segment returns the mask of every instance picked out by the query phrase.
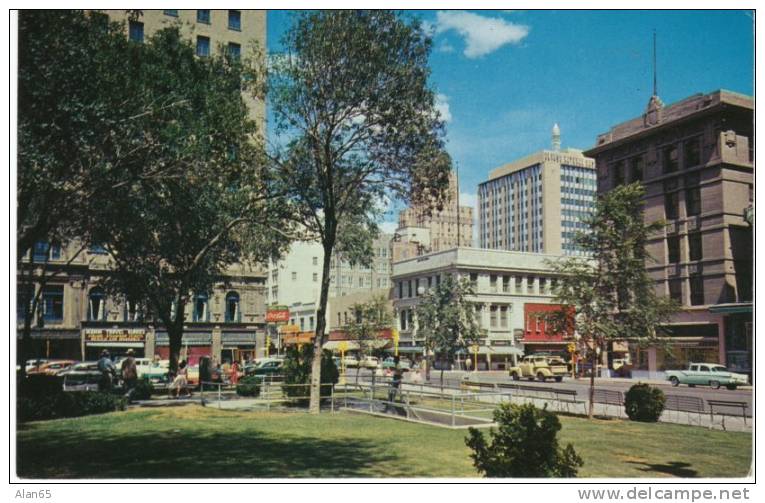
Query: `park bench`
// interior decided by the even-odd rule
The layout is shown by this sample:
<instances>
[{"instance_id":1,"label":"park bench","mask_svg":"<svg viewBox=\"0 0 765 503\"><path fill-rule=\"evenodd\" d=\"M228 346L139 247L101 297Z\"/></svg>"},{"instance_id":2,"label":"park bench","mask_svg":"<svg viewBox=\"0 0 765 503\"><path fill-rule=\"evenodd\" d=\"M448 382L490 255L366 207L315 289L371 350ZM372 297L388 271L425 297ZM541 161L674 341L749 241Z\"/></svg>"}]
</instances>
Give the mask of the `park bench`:
<instances>
[{"instance_id":1,"label":"park bench","mask_svg":"<svg viewBox=\"0 0 765 503\"><path fill-rule=\"evenodd\" d=\"M477 381L471 381L465 380L460 383L465 388L477 388L481 390L493 390L497 389L497 385L494 383L481 382Z\"/></svg>"},{"instance_id":2,"label":"park bench","mask_svg":"<svg viewBox=\"0 0 765 503\"><path fill-rule=\"evenodd\" d=\"M613 405L617 407L617 412L616 416L620 417L623 409L624 401L624 397L621 391L602 389L594 389L593 403L599 403L606 406L606 415L608 412L608 408Z\"/></svg>"},{"instance_id":3,"label":"park bench","mask_svg":"<svg viewBox=\"0 0 765 503\"><path fill-rule=\"evenodd\" d=\"M709 405L710 409L710 420L714 420L715 407L719 408L718 409L718 415L723 416L723 421L725 415L731 415L719 411L720 408L728 408L741 409L742 416L745 424L746 424L746 411L748 407L747 402L741 401L717 400L707 400L707 404Z\"/></svg>"},{"instance_id":4,"label":"park bench","mask_svg":"<svg viewBox=\"0 0 765 503\"><path fill-rule=\"evenodd\" d=\"M690 424L691 413L694 413L698 415L699 425L701 422L701 415L705 410L703 399L699 397L693 396L671 394L667 394L664 409L668 411L674 411L678 413L683 412L688 413L688 420Z\"/></svg>"},{"instance_id":5,"label":"park bench","mask_svg":"<svg viewBox=\"0 0 765 503\"><path fill-rule=\"evenodd\" d=\"M586 402L577 398L578 394L576 390L555 389L555 393L556 399L560 404L565 404L567 413L569 411L569 407L572 403L573 405L582 404L585 408L585 414L586 412Z\"/></svg>"}]
</instances>

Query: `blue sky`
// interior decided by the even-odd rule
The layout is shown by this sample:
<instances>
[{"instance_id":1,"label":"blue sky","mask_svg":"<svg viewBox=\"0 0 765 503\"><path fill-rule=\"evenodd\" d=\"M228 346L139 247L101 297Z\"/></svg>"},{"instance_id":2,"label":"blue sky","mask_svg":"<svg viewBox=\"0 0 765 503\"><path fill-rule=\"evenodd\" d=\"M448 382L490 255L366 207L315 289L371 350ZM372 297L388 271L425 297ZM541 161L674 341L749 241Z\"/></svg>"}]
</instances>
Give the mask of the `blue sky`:
<instances>
[{"instance_id":1,"label":"blue sky","mask_svg":"<svg viewBox=\"0 0 765 503\"><path fill-rule=\"evenodd\" d=\"M588 148L594 144L596 136L618 123L641 114L652 92L652 33L657 31L658 93L666 105L698 92L708 92L722 88L752 95L754 74L754 31L751 11L406 11L405 16L419 16L434 35L434 49L430 60L432 71L431 84L442 100L441 108L447 118L447 149L459 167L462 201L473 204L478 183L486 179L491 169L550 146L550 131L555 121L561 126L563 147ZM280 51L279 39L290 23L289 11L268 11L268 48L274 52ZM396 207L385 217L390 223L397 219Z\"/></svg>"}]
</instances>

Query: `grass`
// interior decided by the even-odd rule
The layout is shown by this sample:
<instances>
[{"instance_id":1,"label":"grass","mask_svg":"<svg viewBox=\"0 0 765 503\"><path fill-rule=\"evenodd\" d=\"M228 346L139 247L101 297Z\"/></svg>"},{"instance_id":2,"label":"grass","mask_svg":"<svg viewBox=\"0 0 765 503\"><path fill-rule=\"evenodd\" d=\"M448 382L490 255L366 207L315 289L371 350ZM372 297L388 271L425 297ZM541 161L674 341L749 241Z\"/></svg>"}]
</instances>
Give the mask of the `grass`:
<instances>
[{"instance_id":1,"label":"grass","mask_svg":"<svg viewBox=\"0 0 765 503\"><path fill-rule=\"evenodd\" d=\"M477 477L464 442L467 430L453 430L351 413L309 415L304 413L224 411L196 406L140 409L81 418L31 423L22 426L18 434L18 476L25 478L157 478L418 477ZM751 435L670 424L642 424L623 421L588 421L582 418L561 416L563 428L560 434L563 443L571 442L586 462L579 475L585 477L743 477L749 470L751 455Z\"/></svg>"}]
</instances>

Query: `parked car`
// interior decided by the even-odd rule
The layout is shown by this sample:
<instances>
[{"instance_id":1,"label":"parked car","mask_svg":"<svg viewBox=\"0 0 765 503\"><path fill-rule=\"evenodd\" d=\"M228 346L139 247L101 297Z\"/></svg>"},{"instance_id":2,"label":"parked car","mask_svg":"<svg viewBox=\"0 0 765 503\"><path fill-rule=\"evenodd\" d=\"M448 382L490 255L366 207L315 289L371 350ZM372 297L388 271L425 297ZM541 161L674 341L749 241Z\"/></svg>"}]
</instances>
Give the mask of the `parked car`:
<instances>
[{"instance_id":1,"label":"parked car","mask_svg":"<svg viewBox=\"0 0 765 503\"><path fill-rule=\"evenodd\" d=\"M90 370L86 368L79 368L81 369L67 371L62 374L63 380L63 391L98 391L102 373L97 370Z\"/></svg>"},{"instance_id":2,"label":"parked car","mask_svg":"<svg viewBox=\"0 0 765 503\"><path fill-rule=\"evenodd\" d=\"M73 360L52 360L35 367L26 373L31 375L36 374L55 375L71 366L76 362Z\"/></svg>"},{"instance_id":3,"label":"parked car","mask_svg":"<svg viewBox=\"0 0 765 503\"><path fill-rule=\"evenodd\" d=\"M382 369L391 369L395 368L395 361L394 357L388 357L383 360L382 365ZM400 368L405 371L411 369L412 365L410 361L406 358L399 358L399 364Z\"/></svg>"},{"instance_id":4,"label":"parked car","mask_svg":"<svg viewBox=\"0 0 765 503\"><path fill-rule=\"evenodd\" d=\"M136 366L137 373L137 377L140 379L144 377L144 375L151 372L153 365L153 360L150 358L134 358ZM115 359L114 363L118 376L121 375L121 369L122 363L128 356L121 356Z\"/></svg>"},{"instance_id":5,"label":"parked car","mask_svg":"<svg viewBox=\"0 0 765 503\"><path fill-rule=\"evenodd\" d=\"M342 359L346 368L358 368L360 365L359 361L356 357L347 355L345 355Z\"/></svg>"},{"instance_id":6,"label":"parked car","mask_svg":"<svg viewBox=\"0 0 765 503\"><path fill-rule=\"evenodd\" d=\"M85 372L89 371L94 372L98 372L98 361L84 361L82 362L77 362L59 371L58 375L64 376L65 375L72 372Z\"/></svg>"},{"instance_id":7,"label":"parked car","mask_svg":"<svg viewBox=\"0 0 765 503\"><path fill-rule=\"evenodd\" d=\"M152 363L148 370L145 371L141 377L147 379L155 386L168 384L169 360L160 360Z\"/></svg>"},{"instance_id":8,"label":"parked car","mask_svg":"<svg viewBox=\"0 0 765 503\"><path fill-rule=\"evenodd\" d=\"M256 375L261 376L279 374L281 371L283 364L283 359L265 359L256 366L250 369L250 373L245 375Z\"/></svg>"},{"instance_id":9,"label":"parked car","mask_svg":"<svg viewBox=\"0 0 765 503\"><path fill-rule=\"evenodd\" d=\"M26 361L25 367L25 371L28 373L35 370L36 368L49 361L48 359L31 359Z\"/></svg>"},{"instance_id":10,"label":"parked car","mask_svg":"<svg viewBox=\"0 0 765 503\"><path fill-rule=\"evenodd\" d=\"M513 380L518 380L523 377L528 378L532 380L536 379L543 382L549 378L553 378L557 382L561 382L568 373L568 368L566 363L561 357L549 356L530 355L524 357L518 365L510 368L509 373Z\"/></svg>"},{"instance_id":11,"label":"parked car","mask_svg":"<svg viewBox=\"0 0 765 503\"><path fill-rule=\"evenodd\" d=\"M690 387L697 385L708 385L714 389L719 389L722 384L729 390L734 390L740 385L745 385L749 384L747 375L732 372L722 365L710 363L689 363L689 370L671 370L665 371L666 376L673 386L677 386L680 384L686 384Z\"/></svg>"},{"instance_id":12,"label":"parked car","mask_svg":"<svg viewBox=\"0 0 765 503\"><path fill-rule=\"evenodd\" d=\"M380 362L378 358L373 356L364 356L359 362L359 367L364 368L371 369L375 369L380 366Z\"/></svg>"}]
</instances>

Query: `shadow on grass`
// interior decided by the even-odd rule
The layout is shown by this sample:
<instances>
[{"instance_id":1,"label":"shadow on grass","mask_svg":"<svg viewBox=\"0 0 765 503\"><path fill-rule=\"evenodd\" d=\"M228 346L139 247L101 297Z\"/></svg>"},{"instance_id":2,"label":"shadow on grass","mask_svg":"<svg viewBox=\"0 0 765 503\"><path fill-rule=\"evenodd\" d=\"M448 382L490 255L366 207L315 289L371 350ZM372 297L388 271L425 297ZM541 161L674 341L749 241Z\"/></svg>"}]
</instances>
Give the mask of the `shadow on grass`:
<instances>
[{"instance_id":1,"label":"shadow on grass","mask_svg":"<svg viewBox=\"0 0 765 503\"><path fill-rule=\"evenodd\" d=\"M663 473L683 478L690 478L699 476L696 470L689 468L693 465L683 462L671 462L664 464L655 464L633 461L628 462L632 464L643 465L643 468L640 468L641 471L650 472L656 472Z\"/></svg>"},{"instance_id":2,"label":"shadow on grass","mask_svg":"<svg viewBox=\"0 0 765 503\"><path fill-rule=\"evenodd\" d=\"M24 478L245 478L364 477L375 476L373 465L393 460L395 456L382 453L380 447L369 441L349 440L331 440L281 435L277 436L254 432L219 433L207 434L202 432L165 430L154 435L145 433L125 434L61 432L52 437L18 442L18 476Z\"/></svg>"}]
</instances>

